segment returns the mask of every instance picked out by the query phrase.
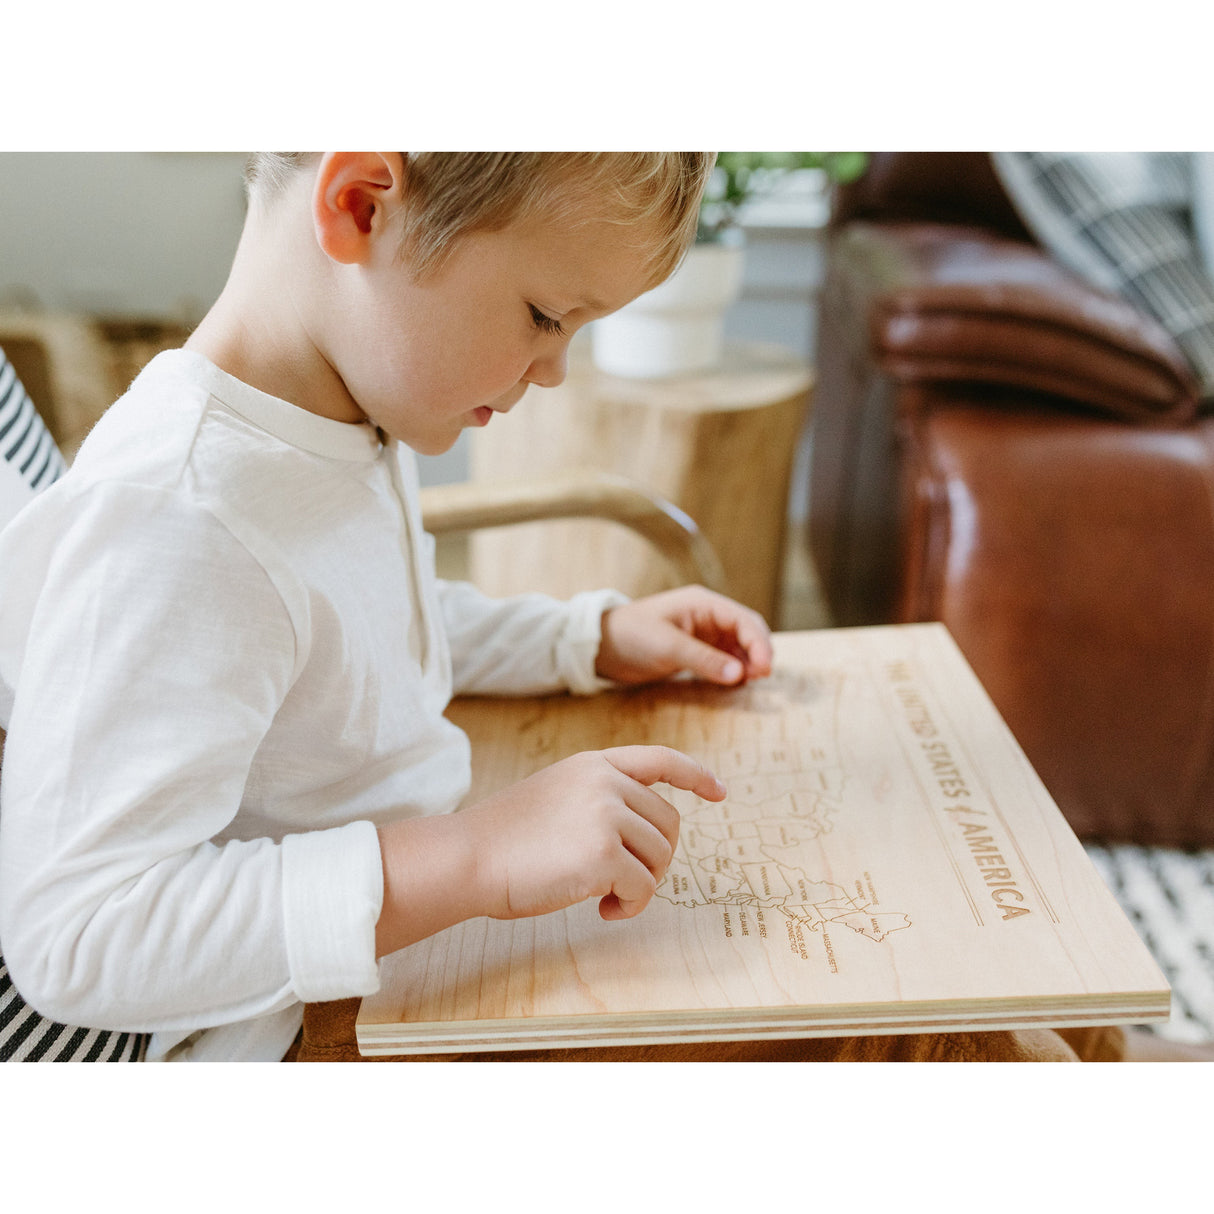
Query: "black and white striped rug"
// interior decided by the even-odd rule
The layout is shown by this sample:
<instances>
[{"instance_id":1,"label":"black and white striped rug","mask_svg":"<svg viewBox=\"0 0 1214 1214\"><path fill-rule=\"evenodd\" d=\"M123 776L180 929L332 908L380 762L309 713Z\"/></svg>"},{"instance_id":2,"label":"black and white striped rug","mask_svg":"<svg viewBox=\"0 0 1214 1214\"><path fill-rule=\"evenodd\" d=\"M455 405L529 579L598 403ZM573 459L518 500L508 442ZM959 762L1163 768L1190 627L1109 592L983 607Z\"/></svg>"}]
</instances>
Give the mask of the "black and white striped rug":
<instances>
[{"instance_id":1,"label":"black and white striped rug","mask_svg":"<svg viewBox=\"0 0 1214 1214\"><path fill-rule=\"evenodd\" d=\"M1085 850L1172 986L1172 1016L1166 1024L1149 1026L1168 1039L1188 1043L1214 1042L1214 850L1190 851L1124 845L1108 846L1085 842Z\"/></svg>"}]
</instances>

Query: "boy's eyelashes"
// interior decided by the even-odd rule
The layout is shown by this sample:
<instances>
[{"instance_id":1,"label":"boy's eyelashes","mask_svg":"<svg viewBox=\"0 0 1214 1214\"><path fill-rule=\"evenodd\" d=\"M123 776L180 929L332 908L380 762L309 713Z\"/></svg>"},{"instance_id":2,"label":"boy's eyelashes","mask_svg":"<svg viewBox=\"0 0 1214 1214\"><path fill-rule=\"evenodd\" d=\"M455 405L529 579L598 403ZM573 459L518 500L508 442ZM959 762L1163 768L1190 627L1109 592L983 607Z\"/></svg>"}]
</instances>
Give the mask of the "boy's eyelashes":
<instances>
[{"instance_id":1,"label":"boy's eyelashes","mask_svg":"<svg viewBox=\"0 0 1214 1214\"><path fill-rule=\"evenodd\" d=\"M547 315L534 306L529 304L529 308L533 322L537 328L550 335L563 336L564 331L560 321Z\"/></svg>"}]
</instances>

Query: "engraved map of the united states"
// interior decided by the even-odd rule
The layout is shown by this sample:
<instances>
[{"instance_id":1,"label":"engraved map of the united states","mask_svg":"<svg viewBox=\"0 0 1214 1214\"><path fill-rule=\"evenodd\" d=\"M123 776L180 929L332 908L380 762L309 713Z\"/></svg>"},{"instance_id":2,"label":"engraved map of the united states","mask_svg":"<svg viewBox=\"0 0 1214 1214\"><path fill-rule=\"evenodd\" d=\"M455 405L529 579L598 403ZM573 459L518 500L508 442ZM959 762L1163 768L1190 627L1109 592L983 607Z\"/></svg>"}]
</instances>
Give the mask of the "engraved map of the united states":
<instances>
[{"instance_id":1,"label":"engraved map of the united states","mask_svg":"<svg viewBox=\"0 0 1214 1214\"><path fill-rule=\"evenodd\" d=\"M832 746L832 713L804 714L800 741L772 744L756 740L719 751L713 769L728 783L729 798L723 805L688 798L680 804L682 820L679 848L656 895L676 906L693 907L712 905L723 907L726 934L769 937L773 914L787 920L778 937L787 935L795 950L801 932L827 926L847 929L877 942L912 924L906 914L874 910L861 879L854 882L855 893L806 869L812 861L804 844L830 834L835 816L842 811L846 774ZM813 701L831 703L843 677L837 672L823 679L820 671Z\"/></svg>"}]
</instances>

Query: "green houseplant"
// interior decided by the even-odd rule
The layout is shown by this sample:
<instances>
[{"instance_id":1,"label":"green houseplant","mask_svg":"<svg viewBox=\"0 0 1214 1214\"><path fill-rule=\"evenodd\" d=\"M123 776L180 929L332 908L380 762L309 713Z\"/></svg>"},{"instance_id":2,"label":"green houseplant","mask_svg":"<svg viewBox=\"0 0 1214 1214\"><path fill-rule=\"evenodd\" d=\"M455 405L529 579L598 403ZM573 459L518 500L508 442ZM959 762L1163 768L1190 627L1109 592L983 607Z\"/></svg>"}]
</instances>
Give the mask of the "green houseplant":
<instances>
[{"instance_id":1,"label":"green houseplant","mask_svg":"<svg viewBox=\"0 0 1214 1214\"><path fill-rule=\"evenodd\" d=\"M822 173L827 181L843 183L857 179L867 167L867 154L856 152L721 152L701 206L697 243L704 244L720 243L736 233L740 214L748 202L773 190L787 174L803 170L814 170Z\"/></svg>"},{"instance_id":2,"label":"green houseplant","mask_svg":"<svg viewBox=\"0 0 1214 1214\"><path fill-rule=\"evenodd\" d=\"M747 203L773 190L789 173L810 168L822 172L828 181L851 181L865 169L864 153L759 152L721 152L701 206L696 241L675 273L659 286L593 326L594 360L601 370L624 377L659 378L708 370L719 364L723 347L725 313L741 294L745 252L741 221Z\"/></svg>"}]
</instances>

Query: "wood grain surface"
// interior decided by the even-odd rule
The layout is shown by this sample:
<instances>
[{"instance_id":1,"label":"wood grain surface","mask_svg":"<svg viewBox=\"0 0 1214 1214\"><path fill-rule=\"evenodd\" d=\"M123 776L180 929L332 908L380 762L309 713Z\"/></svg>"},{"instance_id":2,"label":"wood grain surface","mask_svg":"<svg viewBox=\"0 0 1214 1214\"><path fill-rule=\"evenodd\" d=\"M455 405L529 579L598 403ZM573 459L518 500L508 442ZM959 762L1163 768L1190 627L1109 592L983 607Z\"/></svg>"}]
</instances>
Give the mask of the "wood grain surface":
<instances>
[{"instance_id":1,"label":"wood grain surface","mask_svg":"<svg viewBox=\"0 0 1214 1214\"><path fill-rule=\"evenodd\" d=\"M1169 987L942 625L925 624L776 634L776 673L743 689L725 690L686 681L592 697L456 701L450 713L473 739L472 800L576 751L635 742L672 744L707 762L730 788L723 805L661 787L683 815L678 852L652 903L633 921L604 923L594 901L532 920L471 920L384 959L381 991L363 1001L357 1028L360 1051L369 1054L1148 1022L1168 1018Z\"/></svg>"}]
</instances>

